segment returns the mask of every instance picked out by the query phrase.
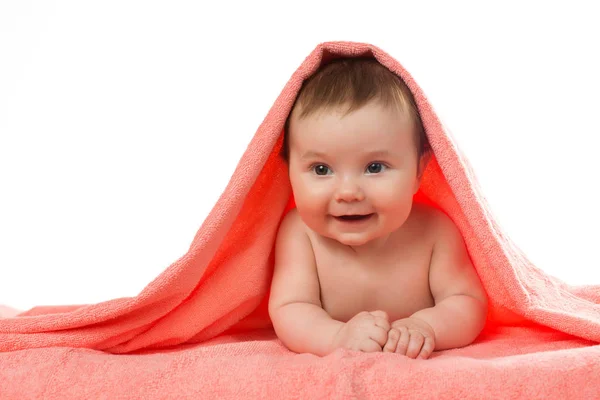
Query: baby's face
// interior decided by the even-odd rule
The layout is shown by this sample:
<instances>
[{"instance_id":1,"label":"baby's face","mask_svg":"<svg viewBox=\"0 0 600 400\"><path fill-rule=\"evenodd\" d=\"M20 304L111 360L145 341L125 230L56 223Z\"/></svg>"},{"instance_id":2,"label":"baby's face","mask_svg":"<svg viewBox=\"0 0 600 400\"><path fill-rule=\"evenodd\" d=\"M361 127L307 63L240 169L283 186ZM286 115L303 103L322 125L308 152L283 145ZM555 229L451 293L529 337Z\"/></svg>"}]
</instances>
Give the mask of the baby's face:
<instances>
[{"instance_id":1,"label":"baby's face","mask_svg":"<svg viewBox=\"0 0 600 400\"><path fill-rule=\"evenodd\" d=\"M320 235L334 239L345 245L359 246L392 233L405 222L411 210L413 196L419 188L417 173L417 154L413 139L412 124L397 113L386 109L375 103L371 103L343 118L337 113L326 113L299 120L293 114L291 124L289 170L290 179L298 212L306 224Z\"/></svg>"}]
</instances>

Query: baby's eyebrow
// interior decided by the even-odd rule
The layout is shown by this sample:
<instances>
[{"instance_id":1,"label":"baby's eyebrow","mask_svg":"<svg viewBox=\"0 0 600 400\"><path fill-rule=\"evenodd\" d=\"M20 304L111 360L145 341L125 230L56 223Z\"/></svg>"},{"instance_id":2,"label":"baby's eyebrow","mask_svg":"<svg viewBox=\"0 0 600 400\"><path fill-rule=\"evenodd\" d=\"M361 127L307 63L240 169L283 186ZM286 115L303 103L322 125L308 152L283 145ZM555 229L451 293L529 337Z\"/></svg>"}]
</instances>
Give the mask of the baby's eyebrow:
<instances>
[{"instance_id":1,"label":"baby's eyebrow","mask_svg":"<svg viewBox=\"0 0 600 400\"><path fill-rule=\"evenodd\" d=\"M321 152L309 150L304 153L303 153L301 157L302 159L315 158L325 158L326 154ZM364 153L365 156L372 157L387 157L391 155L391 153L387 150L374 150L376 151L372 151Z\"/></svg>"},{"instance_id":2,"label":"baby's eyebrow","mask_svg":"<svg viewBox=\"0 0 600 400\"><path fill-rule=\"evenodd\" d=\"M387 157L391 156L391 153L387 150L376 150L374 151L373 151L365 153L366 156L373 157Z\"/></svg>"},{"instance_id":3,"label":"baby's eyebrow","mask_svg":"<svg viewBox=\"0 0 600 400\"><path fill-rule=\"evenodd\" d=\"M309 150L304 153L303 153L301 157L302 159L315 158L324 158L326 157L325 153L320 152L316 151Z\"/></svg>"}]
</instances>

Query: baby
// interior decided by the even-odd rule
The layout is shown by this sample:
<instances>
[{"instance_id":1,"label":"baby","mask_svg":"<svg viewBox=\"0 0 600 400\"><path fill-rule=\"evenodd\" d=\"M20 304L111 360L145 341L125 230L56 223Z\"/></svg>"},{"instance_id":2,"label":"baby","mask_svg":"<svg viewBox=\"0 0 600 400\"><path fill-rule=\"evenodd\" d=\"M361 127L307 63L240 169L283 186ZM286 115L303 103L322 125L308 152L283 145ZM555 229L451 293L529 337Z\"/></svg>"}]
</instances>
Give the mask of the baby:
<instances>
[{"instance_id":1,"label":"baby","mask_svg":"<svg viewBox=\"0 0 600 400\"><path fill-rule=\"evenodd\" d=\"M372 58L338 59L324 66L304 82L285 127L282 155L288 164L290 181L296 205L283 219L276 240L274 273L269 302L269 312L276 334L290 350L300 353L307 352L322 356L340 348L369 352L395 352L414 358L427 359L433 351L469 345L483 329L487 312L487 297L468 255L461 234L448 216L435 208L412 201L431 153L412 94L401 79Z\"/></svg>"}]
</instances>

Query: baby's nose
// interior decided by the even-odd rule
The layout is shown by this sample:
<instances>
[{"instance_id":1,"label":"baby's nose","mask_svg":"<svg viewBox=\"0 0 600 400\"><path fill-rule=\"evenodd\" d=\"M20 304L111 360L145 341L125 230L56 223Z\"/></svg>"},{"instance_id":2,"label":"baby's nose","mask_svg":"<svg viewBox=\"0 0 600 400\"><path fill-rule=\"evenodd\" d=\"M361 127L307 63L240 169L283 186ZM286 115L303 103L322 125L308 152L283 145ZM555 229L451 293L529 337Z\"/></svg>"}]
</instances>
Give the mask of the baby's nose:
<instances>
[{"instance_id":1,"label":"baby's nose","mask_svg":"<svg viewBox=\"0 0 600 400\"><path fill-rule=\"evenodd\" d=\"M350 179L346 179L339 183L335 196L335 201L344 201L348 202L353 201L362 201L364 198L364 194L361 188L354 180Z\"/></svg>"}]
</instances>

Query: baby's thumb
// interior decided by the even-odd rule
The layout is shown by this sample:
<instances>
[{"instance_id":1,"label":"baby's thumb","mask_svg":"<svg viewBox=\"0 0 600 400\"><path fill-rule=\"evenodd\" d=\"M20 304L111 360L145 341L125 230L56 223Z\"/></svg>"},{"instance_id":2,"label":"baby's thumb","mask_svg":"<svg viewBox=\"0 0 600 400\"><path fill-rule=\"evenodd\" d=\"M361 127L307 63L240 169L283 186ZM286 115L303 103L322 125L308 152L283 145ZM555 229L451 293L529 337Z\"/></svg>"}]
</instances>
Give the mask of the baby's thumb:
<instances>
[{"instance_id":1,"label":"baby's thumb","mask_svg":"<svg viewBox=\"0 0 600 400\"><path fill-rule=\"evenodd\" d=\"M370 314L376 317L380 317L386 319L384 320L389 321L389 317L387 313L385 311L377 310L378 311L374 311L370 312Z\"/></svg>"}]
</instances>

